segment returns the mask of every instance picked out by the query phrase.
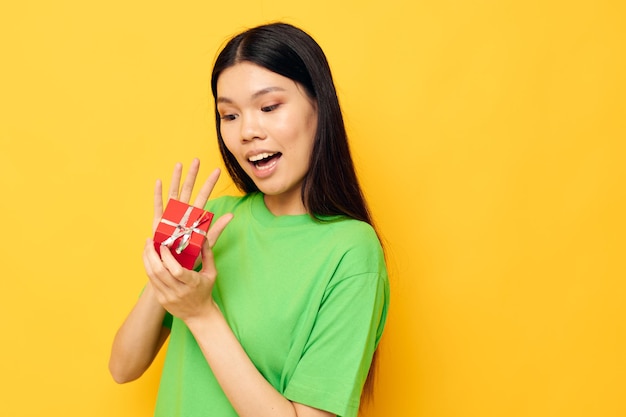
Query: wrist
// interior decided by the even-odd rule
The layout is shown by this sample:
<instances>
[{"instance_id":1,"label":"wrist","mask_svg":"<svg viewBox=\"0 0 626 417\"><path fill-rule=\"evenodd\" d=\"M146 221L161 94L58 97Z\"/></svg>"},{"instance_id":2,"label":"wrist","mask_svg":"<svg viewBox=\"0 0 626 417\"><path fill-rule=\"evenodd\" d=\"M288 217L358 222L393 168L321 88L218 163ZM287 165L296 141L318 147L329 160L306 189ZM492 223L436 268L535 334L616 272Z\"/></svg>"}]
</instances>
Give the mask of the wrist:
<instances>
[{"instance_id":1,"label":"wrist","mask_svg":"<svg viewBox=\"0 0 626 417\"><path fill-rule=\"evenodd\" d=\"M155 289L150 281L148 281L142 292L141 297L144 301L144 303L147 303L156 309L163 310L165 309L163 307L158 300L157 294Z\"/></svg>"},{"instance_id":2,"label":"wrist","mask_svg":"<svg viewBox=\"0 0 626 417\"><path fill-rule=\"evenodd\" d=\"M220 320L224 320L223 314L216 302L212 299L203 310L201 314L185 317L183 321L193 334L210 330L212 324Z\"/></svg>"}]
</instances>

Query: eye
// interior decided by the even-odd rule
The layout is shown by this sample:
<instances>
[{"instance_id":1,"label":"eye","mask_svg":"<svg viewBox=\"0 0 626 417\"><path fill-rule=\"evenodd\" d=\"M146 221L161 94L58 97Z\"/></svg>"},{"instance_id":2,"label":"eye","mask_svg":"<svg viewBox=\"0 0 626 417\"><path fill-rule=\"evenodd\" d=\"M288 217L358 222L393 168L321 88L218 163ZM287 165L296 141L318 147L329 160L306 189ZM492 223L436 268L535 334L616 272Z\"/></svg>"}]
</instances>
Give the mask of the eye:
<instances>
[{"instance_id":1,"label":"eye","mask_svg":"<svg viewBox=\"0 0 626 417\"><path fill-rule=\"evenodd\" d=\"M266 106L262 107L261 110L263 112L270 112L276 109L281 105L279 104L273 104L275 105Z\"/></svg>"},{"instance_id":2,"label":"eye","mask_svg":"<svg viewBox=\"0 0 626 417\"><path fill-rule=\"evenodd\" d=\"M233 114L224 114L226 115L221 115L220 118L223 121L231 121L236 119L237 115Z\"/></svg>"}]
</instances>

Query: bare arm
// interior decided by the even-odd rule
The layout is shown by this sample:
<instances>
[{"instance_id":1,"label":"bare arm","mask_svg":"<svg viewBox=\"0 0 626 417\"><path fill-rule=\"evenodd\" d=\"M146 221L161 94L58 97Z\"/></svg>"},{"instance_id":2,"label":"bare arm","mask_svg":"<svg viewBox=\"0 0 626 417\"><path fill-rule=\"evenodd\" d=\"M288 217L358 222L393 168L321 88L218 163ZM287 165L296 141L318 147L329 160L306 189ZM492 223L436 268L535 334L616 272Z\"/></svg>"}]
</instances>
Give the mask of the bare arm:
<instances>
[{"instance_id":1,"label":"bare arm","mask_svg":"<svg viewBox=\"0 0 626 417\"><path fill-rule=\"evenodd\" d=\"M130 382L140 377L148 368L169 335L169 329L162 325L165 311L155 298L152 285L148 283L140 298L118 331L114 339L109 364L109 370L114 380L119 383Z\"/></svg>"},{"instance_id":2,"label":"bare arm","mask_svg":"<svg viewBox=\"0 0 626 417\"><path fill-rule=\"evenodd\" d=\"M187 319L187 324L196 338L216 377L229 400L240 416L269 416L327 417L333 414L301 404L291 402L280 394L274 387L265 380L250 360L231 330L218 308L214 305L211 312L204 318Z\"/></svg>"},{"instance_id":3,"label":"bare arm","mask_svg":"<svg viewBox=\"0 0 626 417\"><path fill-rule=\"evenodd\" d=\"M115 381L119 383L129 382L138 378L147 370L169 335L170 330L162 325L166 311L156 298L154 288L149 281L142 294L115 336L112 347L109 363L109 370ZM182 164L176 164L172 177L172 181L168 193L168 198L175 198L187 203L190 199L199 168L199 162L196 158L192 164L181 189ZM162 184L159 179L155 185L153 202L154 206L153 227L154 232L163 213L163 201ZM205 183L198 195L194 204L197 207L203 208L220 172L215 172ZM152 272L144 254L144 266L148 275Z\"/></svg>"}]
</instances>

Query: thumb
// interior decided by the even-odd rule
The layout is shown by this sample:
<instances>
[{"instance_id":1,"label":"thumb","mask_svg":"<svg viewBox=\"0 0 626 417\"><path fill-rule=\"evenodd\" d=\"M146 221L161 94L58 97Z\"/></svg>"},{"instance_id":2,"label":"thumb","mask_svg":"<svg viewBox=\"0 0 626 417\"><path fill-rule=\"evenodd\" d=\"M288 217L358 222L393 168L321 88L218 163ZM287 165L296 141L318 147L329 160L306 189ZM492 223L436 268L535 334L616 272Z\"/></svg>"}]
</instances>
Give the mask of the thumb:
<instances>
[{"instance_id":1,"label":"thumb","mask_svg":"<svg viewBox=\"0 0 626 417\"><path fill-rule=\"evenodd\" d=\"M229 223L234 217L232 213L228 213L221 216L211 227L207 236L202 245L201 252L202 268L200 272L209 274L215 276L217 271L216 270L214 262L214 255L212 249L222 232Z\"/></svg>"},{"instance_id":2,"label":"thumb","mask_svg":"<svg viewBox=\"0 0 626 417\"><path fill-rule=\"evenodd\" d=\"M205 239L201 248L201 257L202 267L200 271L202 273L206 273L210 274L215 272L216 268L215 268L213 252L210 246L208 239Z\"/></svg>"}]
</instances>

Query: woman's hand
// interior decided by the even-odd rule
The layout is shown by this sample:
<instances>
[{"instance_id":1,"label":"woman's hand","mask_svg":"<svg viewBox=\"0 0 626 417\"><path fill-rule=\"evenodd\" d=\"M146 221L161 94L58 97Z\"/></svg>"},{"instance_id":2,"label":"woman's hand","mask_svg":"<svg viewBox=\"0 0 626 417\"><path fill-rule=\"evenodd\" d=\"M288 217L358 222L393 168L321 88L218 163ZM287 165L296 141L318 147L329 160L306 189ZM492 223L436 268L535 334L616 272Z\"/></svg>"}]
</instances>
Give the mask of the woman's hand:
<instances>
[{"instance_id":1,"label":"woman's hand","mask_svg":"<svg viewBox=\"0 0 626 417\"><path fill-rule=\"evenodd\" d=\"M232 214L226 214L217 219L208 231L206 240L201 250L202 269L198 272L182 267L172 255L168 247L162 246L160 258L154 247L152 240L148 240L144 249L143 256L144 265L157 299L160 304L173 315L185 321L190 319L208 314L212 309L216 308L212 298L212 290L217 274L213 257L212 249L221 233L232 218ZM181 187L182 164L176 164L168 194L168 198L173 198L188 204L192 193L199 168L199 160L195 158ZM219 177L220 171L216 168L202 186L194 202L194 206L203 209ZM163 213L162 183L157 180L154 196L154 216L153 229L155 230Z\"/></svg>"},{"instance_id":2,"label":"woman's hand","mask_svg":"<svg viewBox=\"0 0 626 417\"><path fill-rule=\"evenodd\" d=\"M170 186L167 197L173 199L189 204L199 169L200 161L196 157L193 161L181 188L182 164L178 163L175 165ZM203 209L219 177L220 173L219 169L215 169L206 180L199 192L194 202L193 206ZM162 184L161 180L157 180L154 192L154 206L153 231L155 231L163 214L163 206Z\"/></svg>"}]
</instances>

